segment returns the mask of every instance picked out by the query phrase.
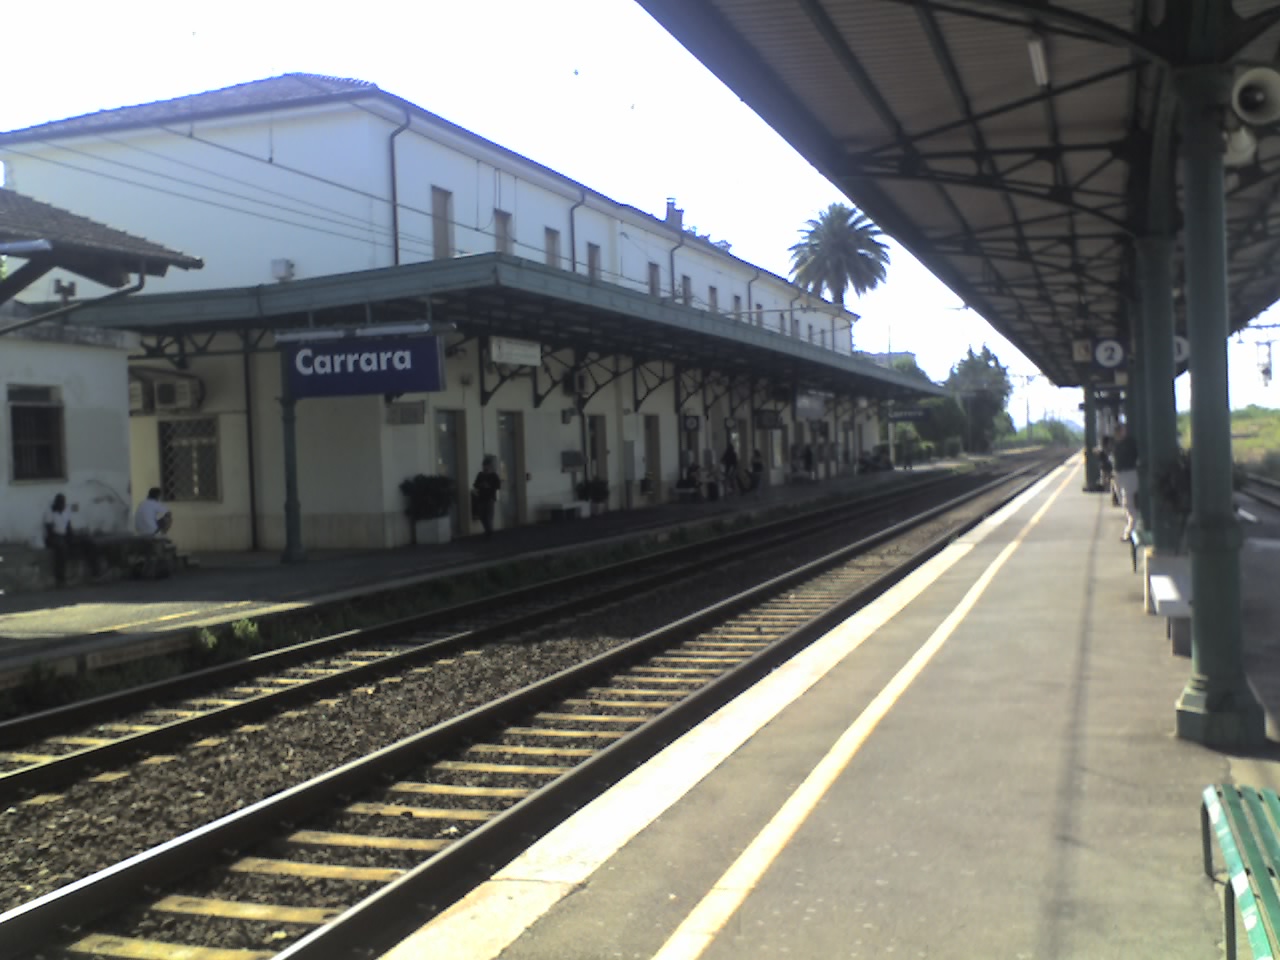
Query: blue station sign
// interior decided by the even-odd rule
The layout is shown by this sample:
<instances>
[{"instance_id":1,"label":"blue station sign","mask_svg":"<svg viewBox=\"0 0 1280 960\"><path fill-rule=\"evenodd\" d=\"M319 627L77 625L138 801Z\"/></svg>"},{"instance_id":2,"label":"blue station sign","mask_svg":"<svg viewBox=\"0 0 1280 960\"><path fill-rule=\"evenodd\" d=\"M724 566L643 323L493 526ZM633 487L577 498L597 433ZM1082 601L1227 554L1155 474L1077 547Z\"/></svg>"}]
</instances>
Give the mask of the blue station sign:
<instances>
[{"instance_id":1,"label":"blue station sign","mask_svg":"<svg viewBox=\"0 0 1280 960\"><path fill-rule=\"evenodd\" d=\"M389 393L434 392L444 389L443 353L438 337L430 336L374 338L353 336L340 339L297 342L284 345L289 388L294 398L333 396L371 395Z\"/></svg>"}]
</instances>

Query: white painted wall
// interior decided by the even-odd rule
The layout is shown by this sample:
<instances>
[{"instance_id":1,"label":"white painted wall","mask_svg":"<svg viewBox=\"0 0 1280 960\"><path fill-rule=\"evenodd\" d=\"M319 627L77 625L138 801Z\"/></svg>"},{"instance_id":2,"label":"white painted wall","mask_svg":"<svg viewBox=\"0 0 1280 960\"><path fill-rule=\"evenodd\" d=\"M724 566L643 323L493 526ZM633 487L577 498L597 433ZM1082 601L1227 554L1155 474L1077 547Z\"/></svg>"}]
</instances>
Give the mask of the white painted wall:
<instances>
[{"instance_id":1,"label":"white painted wall","mask_svg":"<svg viewBox=\"0 0 1280 960\"><path fill-rule=\"evenodd\" d=\"M334 105L199 122L172 131L136 130L1 150L9 187L205 259L206 268L149 281L148 293L273 283L272 261L291 260L295 279L392 265L395 259L392 231L390 136L406 117L378 100L363 106ZM709 309L709 289L716 287L719 313L732 316L735 296L742 298L741 322L808 342L849 355L853 316L665 221L611 200L518 155L446 123L417 115L395 140L400 263L434 258L432 186L451 192L453 256L494 251L494 210L511 214L515 255L546 263L546 229L559 231L560 268L587 274L589 244L600 248L600 281L647 293L650 262L659 265L661 298L682 300L682 278L689 275L693 308ZM479 407L476 356L467 352L447 360L447 389L435 394L399 398L426 402L422 426L388 426L382 397L307 399L296 410L304 546L312 549L390 547L408 540L399 485L408 475L436 472L435 410L464 411L467 483L496 444L498 412L513 409L524 416L528 518L544 519L547 508L573 500L573 477L561 471L560 452L582 448L581 421L562 422L561 412L574 403L557 389L535 410L526 378L507 384L486 407ZM216 418L219 442L219 497L215 502L175 503L173 536L183 550L236 550L250 547L249 436L242 357L196 358L188 371L204 380L207 398L197 415ZM637 477L644 475L644 415L661 417L661 484L669 491L682 468L674 384L664 385L635 411L630 378L624 376L593 397L585 413L606 416L612 507L642 504L638 481L628 486L623 458L629 440L640 450ZM269 352L251 359L253 451L259 546L273 550L284 547L284 494L279 359ZM159 481L158 415L119 417L127 405L122 354L115 359L117 440L105 429L77 443L76 462L115 464L120 485L140 495ZM698 454L717 463L724 441L725 404L706 412ZM53 298L53 274L27 291L26 299ZM749 424L739 457L750 460L750 414L738 411ZM93 283L76 278L81 296L98 295ZM772 482L785 480L785 465L770 469ZM131 469L120 469L124 449L132 449ZM470 527L466 499L460 504L464 532ZM767 448L770 438L761 432L753 442ZM789 444L799 436L788 416ZM229 337L214 346L235 349ZM832 419L831 438L842 440Z\"/></svg>"},{"instance_id":2,"label":"white painted wall","mask_svg":"<svg viewBox=\"0 0 1280 960\"><path fill-rule=\"evenodd\" d=\"M148 293L273 283L272 261L291 260L296 279L392 265L390 136L405 119L387 105L370 100L367 111L348 104L281 110L274 113L202 121L174 131L145 130L113 132L110 138L84 137L0 149L8 187L205 259L202 271L172 271L163 279L149 281ZM663 297L673 295L672 250L676 291L683 276L690 276L694 306L708 309L709 287L717 287L720 313L731 314L734 295L742 296L746 321L756 322L758 304L765 328L806 340L812 323L815 343L849 354L853 315L735 257L701 238L587 189L520 156L441 121L415 116L410 127L395 139L401 263L433 258L432 186L448 190L453 195L453 255L462 256L495 250L494 209L512 214L516 256L546 262L546 227L560 231L561 267L586 273L589 243L601 248L601 280L648 291L648 263L659 264ZM25 299L53 299L53 273L30 289ZM101 288L78 278L81 295L95 295Z\"/></svg>"},{"instance_id":3,"label":"white painted wall","mask_svg":"<svg viewBox=\"0 0 1280 960\"><path fill-rule=\"evenodd\" d=\"M57 493L64 493L73 511L73 526L95 532L114 532L127 529L131 520L127 375L126 363L128 338L118 334L89 334L41 339L46 333L33 331L31 336L8 334L0 351L0 401L6 404L0 423L0 542L29 542L42 535L42 517ZM11 421L7 401L7 386L59 387L63 406L66 479L45 481L14 481L13 476Z\"/></svg>"}]
</instances>

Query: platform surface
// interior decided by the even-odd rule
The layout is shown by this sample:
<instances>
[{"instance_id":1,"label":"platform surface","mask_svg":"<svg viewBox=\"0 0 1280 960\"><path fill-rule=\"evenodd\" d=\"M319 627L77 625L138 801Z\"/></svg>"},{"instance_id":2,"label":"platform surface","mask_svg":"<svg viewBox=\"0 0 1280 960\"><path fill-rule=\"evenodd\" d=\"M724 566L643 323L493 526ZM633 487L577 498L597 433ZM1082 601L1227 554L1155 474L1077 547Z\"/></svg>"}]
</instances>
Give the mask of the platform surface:
<instances>
[{"instance_id":1,"label":"platform surface","mask_svg":"<svg viewBox=\"0 0 1280 960\"><path fill-rule=\"evenodd\" d=\"M940 958L1038 960L1154 957L1193 960L1221 955L1219 893L1201 871L1198 802L1205 784L1226 780L1276 787L1275 749L1250 758L1223 754L1174 738L1174 705L1188 677L1190 661L1172 656L1162 620L1142 612L1142 585L1119 538L1124 519L1105 496L1083 493L1078 458L999 518L977 529L841 627L740 697L497 873L493 879L385 955L384 960L438 957L454 960L525 960L833 958ZM1274 587L1280 567L1275 518L1252 526L1243 559L1249 676L1274 719L1280 690L1280 604Z\"/></svg>"},{"instance_id":2,"label":"platform surface","mask_svg":"<svg viewBox=\"0 0 1280 960\"><path fill-rule=\"evenodd\" d=\"M372 590L417 583L526 556L572 550L585 542L598 545L652 534L665 529L730 517L737 513L805 503L891 484L955 464L939 464L909 472L891 472L834 478L810 484L790 484L710 502L663 505L611 512L566 523L529 525L495 532L490 539L472 535L447 544L374 551L315 551L301 564L284 564L276 552L198 554L199 567L162 581L121 581L0 597L0 668L17 667L43 657L73 651L107 649L180 629L207 626L366 594Z\"/></svg>"}]
</instances>

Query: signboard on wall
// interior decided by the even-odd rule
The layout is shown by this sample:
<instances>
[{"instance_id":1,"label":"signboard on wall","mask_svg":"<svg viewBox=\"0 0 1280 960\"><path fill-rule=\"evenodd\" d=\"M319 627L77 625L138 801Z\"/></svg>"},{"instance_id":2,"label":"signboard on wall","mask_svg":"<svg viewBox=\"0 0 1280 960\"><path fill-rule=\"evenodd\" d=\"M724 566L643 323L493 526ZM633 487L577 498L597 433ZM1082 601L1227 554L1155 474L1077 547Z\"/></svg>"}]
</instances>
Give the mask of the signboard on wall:
<instances>
[{"instance_id":1,"label":"signboard on wall","mask_svg":"<svg viewBox=\"0 0 1280 960\"><path fill-rule=\"evenodd\" d=\"M542 347L537 342L500 337L491 337L489 341L490 360L495 363L520 366L539 366L542 362Z\"/></svg>"},{"instance_id":2,"label":"signboard on wall","mask_svg":"<svg viewBox=\"0 0 1280 960\"><path fill-rule=\"evenodd\" d=\"M889 411L887 419L891 422L910 422L921 421L927 418L928 413L925 409L916 407L917 408L894 408Z\"/></svg>"},{"instance_id":3,"label":"signboard on wall","mask_svg":"<svg viewBox=\"0 0 1280 960\"><path fill-rule=\"evenodd\" d=\"M796 395L796 418L803 420L811 420L822 419L826 413L826 404L827 398L824 394L804 392Z\"/></svg>"},{"instance_id":4,"label":"signboard on wall","mask_svg":"<svg viewBox=\"0 0 1280 960\"><path fill-rule=\"evenodd\" d=\"M291 395L295 398L330 396L373 395L391 393L434 392L444 389L443 353L437 336L412 337L349 337L282 344Z\"/></svg>"}]
</instances>

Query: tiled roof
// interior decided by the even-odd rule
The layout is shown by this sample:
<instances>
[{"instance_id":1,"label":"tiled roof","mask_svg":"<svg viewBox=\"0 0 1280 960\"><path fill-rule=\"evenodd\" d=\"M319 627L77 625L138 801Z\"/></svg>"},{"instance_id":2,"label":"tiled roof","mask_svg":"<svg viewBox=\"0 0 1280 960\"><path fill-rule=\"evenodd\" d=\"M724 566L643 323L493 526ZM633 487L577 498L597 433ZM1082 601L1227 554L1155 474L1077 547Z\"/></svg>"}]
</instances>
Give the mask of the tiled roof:
<instances>
[{"instance_id":1,"label":"tiled roof","mask_svg":"<svg viewBox=\"0 0 1280 960\"><path fill-rule=\"evenodd\" d=\"M365 81L302 73L292 73L202 93L139 105L112 109L37 125L0 134L0 144L102 132L121 128L170 124L220 115L259 111L279 105L297 106L306 103L349 98L378 90L377 86Z\"/></svg>"},{"instance_id":2,"label":"tiled roof","mask_svg":"<svg viewBox=\"0 0 1280 960\"><path fill-rule=\"evenodd\" d=\"M170 265L188 269L203 267L202 260L166 248L158 244L0 187L0 243L45 240L52 246L51 256L62 266L80 272L76 267L91 262L98 267L114 267L116 271L135 272L140 261L146 262L146 273L162 276Z\"/></svg>"}]
</instances>

